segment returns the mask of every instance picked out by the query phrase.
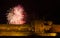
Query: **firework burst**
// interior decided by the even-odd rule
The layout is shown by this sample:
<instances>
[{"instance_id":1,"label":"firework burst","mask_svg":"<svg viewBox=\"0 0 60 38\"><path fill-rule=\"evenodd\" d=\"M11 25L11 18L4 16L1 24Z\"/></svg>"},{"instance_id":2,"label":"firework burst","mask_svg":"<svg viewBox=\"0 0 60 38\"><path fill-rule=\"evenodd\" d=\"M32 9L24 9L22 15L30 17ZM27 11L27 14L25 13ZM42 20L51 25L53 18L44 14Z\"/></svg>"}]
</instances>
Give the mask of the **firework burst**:
<instances>
[{"instance_id":1,"label":"firework burst","mask_svg":"<svg viewBox=\"0 0 60 38\"><path fill-rule=\"evenodd\" d=\"M23 7L20 5L13 7L9 12L7 15L7 19L9 24L22 24L26 23L25 18L25 14L26 14Z\"/></svg>"}]
</instances>

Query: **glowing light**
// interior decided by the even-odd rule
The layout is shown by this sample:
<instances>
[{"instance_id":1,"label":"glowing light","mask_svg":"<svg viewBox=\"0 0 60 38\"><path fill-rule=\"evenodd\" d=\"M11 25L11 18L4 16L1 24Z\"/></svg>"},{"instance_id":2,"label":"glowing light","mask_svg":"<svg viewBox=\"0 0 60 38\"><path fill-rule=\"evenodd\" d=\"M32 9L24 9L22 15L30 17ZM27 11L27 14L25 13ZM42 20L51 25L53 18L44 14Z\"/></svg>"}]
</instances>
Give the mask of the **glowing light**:
<instances>
[{"instance_id":1,"label":"glowing light","mask_svg":"<svg viewBox=\"0 0 60 38\"><path fill-rule=\"evenodd\" d=\"M9 11L11 12L7 15L7 18L9 22L9 24L22 24L26 23L25 18L25 13L23 7L20 5L16 6L11 10L13 11Z\"/></svg>"}]
</instances>

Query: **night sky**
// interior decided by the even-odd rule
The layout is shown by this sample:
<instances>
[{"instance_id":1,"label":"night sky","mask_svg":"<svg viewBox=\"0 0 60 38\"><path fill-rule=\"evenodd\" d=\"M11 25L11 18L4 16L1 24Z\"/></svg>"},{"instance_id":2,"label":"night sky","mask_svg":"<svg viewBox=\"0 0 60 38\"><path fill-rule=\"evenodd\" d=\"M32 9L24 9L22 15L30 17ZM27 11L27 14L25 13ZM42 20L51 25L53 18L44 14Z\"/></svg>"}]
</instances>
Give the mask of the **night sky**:
<instances>
[{"instance_id":1,"label":"night sky","mask_svg":"<svg viewBox=\"0 0 60 38\"><path fill-rule=\"evenodd\" d=\"M9 10L9 8L13 7L19 4L23 5L24 8L28 15L28 20L30 21L35 19L36 20L43 19L44 16L45 18L45 20L52 20L54 23L59 24L60 24L60 13L59 15L60 11L60 2L58 0L54 1L50 0L0 0L0 23L2 24L7 23L6 16L7 10Z\"/></svg>"}]
</instances>

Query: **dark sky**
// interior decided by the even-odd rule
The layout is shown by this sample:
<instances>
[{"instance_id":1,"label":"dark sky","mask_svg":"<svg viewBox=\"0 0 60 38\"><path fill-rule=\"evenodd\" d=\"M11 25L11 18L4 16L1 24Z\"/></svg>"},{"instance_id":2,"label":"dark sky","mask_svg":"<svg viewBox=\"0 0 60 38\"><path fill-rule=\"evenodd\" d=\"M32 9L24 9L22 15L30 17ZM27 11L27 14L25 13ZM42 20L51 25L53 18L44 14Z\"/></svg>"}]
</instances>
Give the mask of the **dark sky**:
<instances>
[{"instance_id":1,"label":"dark sky","mask_svg":"<svg viewBox=\"0 0 60 38\"><path fill-rule=\"evenodd\" d=\"M6 15L4 14L6 14L8 9L15 6L19 4L23 5L23 6L25 9L28 15L29 19L27 20L31 20L29 21L33 20L33 16L34 18L34 19L38 20L43 18L43 17L47 18L44 20L51 20L56 23L60 23L60 14L59 16L60 10L60 2L58 0L54 1L50 0L0 0L0 23L2 23L2 24L7 22L6 17Z\"/></svg>"}]
</instances>

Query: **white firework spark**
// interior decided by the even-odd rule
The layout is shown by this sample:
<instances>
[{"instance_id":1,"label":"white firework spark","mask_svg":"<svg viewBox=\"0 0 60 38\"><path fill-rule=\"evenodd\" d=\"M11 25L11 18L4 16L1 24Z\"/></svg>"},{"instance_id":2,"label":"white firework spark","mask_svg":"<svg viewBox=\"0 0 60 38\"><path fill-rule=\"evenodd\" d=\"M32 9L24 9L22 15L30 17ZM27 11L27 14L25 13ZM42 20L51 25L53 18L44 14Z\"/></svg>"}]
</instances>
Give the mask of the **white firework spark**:
<instances>
[{"instance_id":1,"label":"white firework spark","mask_svg":"<svg viewBox=\"0 0 60 38\"><path fill-rule=\"evenodd\" d=\"M9 24L23 24L27 22L23 19L25 19L25 14L24 16L25 13L23 7L21 5L17 5L19 6L16 6L13 8L11 10L8 14L7 17L7 21L8 19Z\"/></svg>"}]
</instances>

